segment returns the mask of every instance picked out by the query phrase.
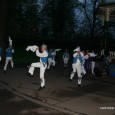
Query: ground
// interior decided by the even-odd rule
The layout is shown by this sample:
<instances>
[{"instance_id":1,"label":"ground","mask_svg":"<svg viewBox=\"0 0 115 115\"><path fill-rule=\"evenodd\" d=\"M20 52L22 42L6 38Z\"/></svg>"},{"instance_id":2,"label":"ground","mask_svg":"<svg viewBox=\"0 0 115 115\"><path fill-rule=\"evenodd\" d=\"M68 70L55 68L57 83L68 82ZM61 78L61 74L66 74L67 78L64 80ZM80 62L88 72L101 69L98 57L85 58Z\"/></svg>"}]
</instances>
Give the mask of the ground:
<instances>
[{"instance_id":1,"label":"ground","mask_svg":"<svg viewBox=\"0 0 115 115\"><path fill-rule=\"evenodd\" d=\"M115 86L114 77L112 80L113 83L104 82L104 80L100 79L95 79L96 76L84 76L82 83L82 87L78 88L77 85L77 77L74 78L72 82L69 82L69 78L71 71L71 67L67 68L63 68L63 66L57 64L55 68L51 68L51 70L46 70L45 76L46 80L46 87L45 89L41 91L37 91L40 85L39 73L39 69L35 69L35 73L33 78L26 76L26 71L27 73L28 69L26 66L15 67L13 71L9 66L6 74L5 75L1 69L0 72L0 83L1 87L0 92L1 97L0 100L0 110L1 114L0 115L13 115L14 112L15 114L16 115L70 115L68 114L75 115L115 115L115 91L114 93Z\"/></svg>"}]
</instances>

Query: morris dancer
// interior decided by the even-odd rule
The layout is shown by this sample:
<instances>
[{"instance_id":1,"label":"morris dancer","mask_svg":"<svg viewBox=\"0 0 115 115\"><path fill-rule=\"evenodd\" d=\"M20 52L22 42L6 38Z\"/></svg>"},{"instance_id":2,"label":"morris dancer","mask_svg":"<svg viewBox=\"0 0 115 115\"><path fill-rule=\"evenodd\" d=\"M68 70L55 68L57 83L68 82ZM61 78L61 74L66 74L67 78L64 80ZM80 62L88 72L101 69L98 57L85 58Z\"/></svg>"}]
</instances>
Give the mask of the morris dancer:
<instances>
[{"instance_id":1,"label":"morris dancer","mask_svg":"<svg viewBox=\"0 0 115 115\"><path fill-rule=\"evenodd\" d=\"M86 50L86 52L84 56L85 61L84 62L84 67L87 73L88 72L91 70L91 63L90 59L89 50Z\"/></svg>"},{"instance_id":2,"label":"morris dancer","mask_svg":"<svg viewBox=\"0 0 115 115\"><path fill-rule=\"evenodd\" d=\"M68 62L70 57L67 49L66 49L63 55L63 57L64 67L67 67L68 66Z\"/></svg>"},{"instance_id":3,"label":"morris dancer","mask_svg":"<svg viewBox=\"0 0 115 115\"><path fill-rule=\"evenodd\" d=\"M85 55L84 57L85 53L86 52L82 51L83 55L83 59L82 66L82 75L85 75L86 73L85 66L84 68L85 59Z\"/></svg>"},{"instance_id":4,"label":"morris dancer","mask_svg":"<svg viewBox=\"0 0 115 115\"><path fill-rule=\"evenodd\" d=\"M55 66L56 62L55 60L56 52L61 50L62 49L57 49L53 50L55 49L50 49L50 51L48 53L48 65L47 69L50 69L51 64L53 66Z\"/></svg>"},{"instance_id":5,"label":"morris dancer","mask_svg":"<svg viewBox=\"0 0 115 115\"><path fill-rule=\"evenodd\" d=\"M53 66L55 66L55 62L56 64L55 59L56 53L53 49L50 49L49 53L48 51L48 65L47 69L50 69L51 64Z\"/></svg>"},{"instance_id":6,"label":"morris dancer","mask_svg":"<svg viewBox=\"0 0 115 115\"><path fill-rule=\"evenodd\" d=\"M94 76L95 75L94 70L95 69L96 57L97 56L94 52L93 50L90 54L89 52L91 63L91 72Z\"/></svg>"},{"instance_id":7,"label":"morris dancer","mask_svg":"<svg viewBox=\"0 0 115 115\"><path fill-rule=\"evenodd\" d=\"M13 70L14 68L13 58L14 48L13 50L12 46L9 46L6 50L6 59L4 69L4 73L6 73L7 66L10 60L11 63L11 66Z\"/></svg>"},{"instance_id":8,"label":"morris dancer","mask_svg":"<svg viewBox=\"0 0 115 115\"><path fill-rule=\"evenodd\" d=\"M43 44L41 47L42 54L41 52L40 54L39 47L35 47L37 46L33 47L32 48L34 50L36 48L36 56L40 57L40 62L32 63L29 69L28 74L28 75L33 77L34 69L36 68L40 68L40 80L41 80L40 84L40 88L37 90L39 91L45 88L45 78L44 77L45 71L47 67L48 51L47 53L47 45ZM31 49L31 47L30 45L29 49Z\"/></svg>"},{"instance_id":9,"label":"morris dancer","mask_svg":"<svg viewBox=\"0 0 115 115\"><path fill-rule=\"evenodd\" d=\"M82 86L81 85L82 77L81 73L82 75L82 66L83 58L83 54L80 50L80 47L78 47L74 50L75 52L73 55L73 62L72 66L73 70L70 77L70 80L71 82L77 70L78 80L78 87Z\"/></svg>"}]
</instances>

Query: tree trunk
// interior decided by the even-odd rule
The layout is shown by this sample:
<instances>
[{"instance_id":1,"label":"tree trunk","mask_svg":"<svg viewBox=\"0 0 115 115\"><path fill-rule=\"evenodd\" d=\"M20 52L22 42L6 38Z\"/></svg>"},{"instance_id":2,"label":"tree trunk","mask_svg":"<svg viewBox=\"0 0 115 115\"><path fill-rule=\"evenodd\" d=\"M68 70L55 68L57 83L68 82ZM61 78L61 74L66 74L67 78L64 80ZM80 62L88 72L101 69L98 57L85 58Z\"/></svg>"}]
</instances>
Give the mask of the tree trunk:
<instances>
[{"instance_id":1,"label":"tree trunk","mask_svg":"<svg viewBox=\"0 0 115 115\"><path fill-rule=\"evenodd\" d=\"M4 57L4 53L6 46L6 42L5 44L6 40L6 26L7 22L6 24L7 16L7 4L8 0L0 0L0 46L2 47L3 51L3 57ZM5 58L3 58L3 59L4 59Z\"/></svg>"}]
</instances>

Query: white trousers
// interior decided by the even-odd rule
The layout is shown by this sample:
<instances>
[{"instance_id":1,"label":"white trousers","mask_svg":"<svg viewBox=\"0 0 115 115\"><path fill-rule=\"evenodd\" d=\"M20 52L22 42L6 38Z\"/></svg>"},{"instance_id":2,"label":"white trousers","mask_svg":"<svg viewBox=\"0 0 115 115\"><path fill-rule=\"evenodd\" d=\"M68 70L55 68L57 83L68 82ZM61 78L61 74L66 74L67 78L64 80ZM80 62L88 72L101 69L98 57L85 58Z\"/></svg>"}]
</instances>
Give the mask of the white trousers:
<instances>
[{"instance_id":1,"label":"white trousers","mask_svg":"<svg viewBox=\"0 0 115 115\"><path fill-rule=\"evenodd\" d=\"M63 60L64 64L66 64L67 66L69 59L68 58L64 58Z\"/></svg>"},{"instance_id":2,"label":"white trousers","mask_svg":"<svg viewBox=\"0 0 115 115\"><path fill-rule=\"evenodd\" d=\"M86 70L85 69L83 64L81 68L83 69L81 69L83 74L85 75L86 74Z\"/></svg>"},{"instance_id":3,"label":"white trousers","mask_svg":"<svg viewBox=\"0 0 115 115\"><path fill-rule=\"evenodd\" d=\"M40 78L41 82L39 83L41 83L41 87L45 86L45 80L44 76L46 68L47 68L47 63L45 66L41 63L39 62L35 62L37 63L32 63L30 68L29 71L30 74L33 75L35 67L38 68L40 68Z\"/></svg>"},{"instance_id":4,"label":"white trousers","mask_svg":"<svg viewBox=\"0 0 115 115\"><path fill-rule=\"evenodd\" d=\"M5 71L7 68L7 66L10 60L11 63L11 67L14 68L13 58L11 57L6 57L6 59L4 69Z\"/></svg>"},{"instance_id":5,"label":"white trousers","mask_svg":"<svg viewBox=\"0 0 115 115\"><path fill-rule=\"evenodd\" d=\"M55 66L55 62L56 64L55 60L51 59L53 58L48 58L48 65L47 69L50 69L51 64L53 66Z\"/></svg>"},{"instance_id":6,"label":"white trousers","mask_svg":"<svg viewBox=\"0 0 115 115\"><path fill-rule=\"evenodd\" d=\"M81 84L82 78L82 74L81 76L82 71L82 67L81 64L77 65L78 64L72 64L73 71L72 72L70 76L70 80L71 78L72 80L77 70L78 80L78 84Z\"/></svg>"},{"instance_id":7,"label":"white trousers","mask_svg":"<svg viewBox=\"0 0 115 115\"><path fill-rule=\"evenodd\" d=\"M94 72L95 65L95 62L93 60L91 63L91 70L92 74L96 74Z\"/></svg>"},{"instance_id":8,"label":"white trousers","mask_svg":"<svg viewBox=\"0 0 115 115\"><path fill-rule=\"evenodd\" d=\"M2 59L0 55L0 57L0 62Z\"/></svg>"}]
</instances>

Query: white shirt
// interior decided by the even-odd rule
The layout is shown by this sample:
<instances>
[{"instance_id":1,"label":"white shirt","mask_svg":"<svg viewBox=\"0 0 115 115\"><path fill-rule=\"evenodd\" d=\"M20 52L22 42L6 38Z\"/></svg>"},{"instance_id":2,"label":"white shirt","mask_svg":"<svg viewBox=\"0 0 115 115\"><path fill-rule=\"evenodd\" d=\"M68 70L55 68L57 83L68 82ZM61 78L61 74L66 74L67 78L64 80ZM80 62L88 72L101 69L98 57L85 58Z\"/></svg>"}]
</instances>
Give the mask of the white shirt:
<instances>
[{"instance_id":1,"label":"white shirt","mask_svg":"<svg viewBox=\"0 0 115 115\"><path fill-rule=\"evenodd\" d=\"M39 50L36 50L36 55L39 57L44 57L48 57L48 52L46 50L41 53L40 54ZM42 62L41 58L40 59L41 64Z\"/></svg>"},{"instance_id":2,"label":"white shirt","mask_svg":"<svg viewBox=\"0 0 115 115\"><path fill-rule=\"evenodd\" d=\"M36 55L39 57L47 57L48 55L47 51L46 50L41 53L40 54L39 50L36 50Z\"/></svg>"}]
</instances>

